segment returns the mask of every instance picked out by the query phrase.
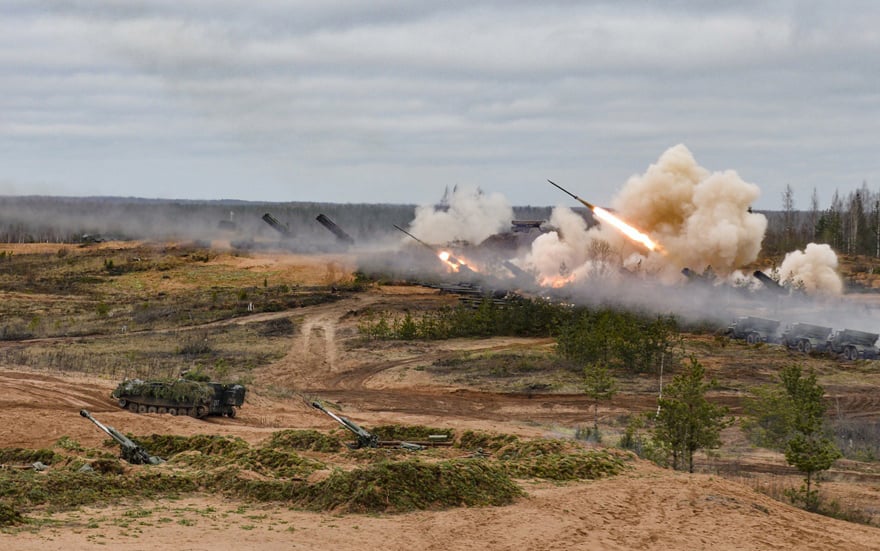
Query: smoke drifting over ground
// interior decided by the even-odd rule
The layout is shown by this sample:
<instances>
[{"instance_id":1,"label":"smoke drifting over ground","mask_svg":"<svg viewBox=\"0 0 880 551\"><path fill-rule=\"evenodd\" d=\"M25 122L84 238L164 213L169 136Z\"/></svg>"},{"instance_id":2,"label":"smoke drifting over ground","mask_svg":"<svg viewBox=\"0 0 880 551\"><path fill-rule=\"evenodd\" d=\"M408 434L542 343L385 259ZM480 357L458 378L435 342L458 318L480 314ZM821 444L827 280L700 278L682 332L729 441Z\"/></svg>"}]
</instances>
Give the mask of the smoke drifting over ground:
<instances>
[{"instance_id":1,"label":"smoke drifting over ground","mask_svg":"<svg viewBox=\"0 0 880 551\"><path fill-rule=\"evenodd\" d=\"M792 285L797 286L802 285L804 290L809 294L841 295L843 291L843 281L837 272L838 260L836 255L829 245L811 243L806 246L804 251L796 250L786 255L778 271L779 279Z\"/></svg>"},{"instance_id":2,"label":"smoke drifting over ground","mask_svg":"<svg viewBox=\"0 0 880 551\"><path fill-rule=\"evenodd\" d=\"M459 240L476 244L495 234L507 229L513 216L513 210L505 197L499 193L486 194L474 187L458 186L446 197L447 203L442 205L424 205L416 208L415 217L410 227L410 231L419 238L427 242L440 244Z\"/></svg>"}]
</instances>

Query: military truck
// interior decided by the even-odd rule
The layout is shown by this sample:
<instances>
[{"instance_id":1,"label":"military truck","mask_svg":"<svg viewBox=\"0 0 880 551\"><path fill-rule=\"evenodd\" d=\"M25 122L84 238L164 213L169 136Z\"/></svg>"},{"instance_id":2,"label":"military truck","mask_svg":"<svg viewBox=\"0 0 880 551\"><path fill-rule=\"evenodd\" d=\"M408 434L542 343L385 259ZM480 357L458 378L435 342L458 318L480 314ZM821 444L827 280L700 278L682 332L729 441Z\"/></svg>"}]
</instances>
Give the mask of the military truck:
<instances>
[{"instance_id":1,"label":"military truck","mask_svg":"<svg viewBox=\"0 0 880 551\"><path fill-rule=\"evenodd\" d=\"M771 343L778 342L778 330L781 323L777 320L748 316L743 316L736 319L727 329L727 334L733 338L744 339L750 344L756 344L760 342Z\"/></svg>"},{"instance_id":2,"label":"military truck","mask_svg":"<svg viewBox=\"0 0 880 551\"><path fill-rule=\"evenodd\" d=\"M866 359L873 359L878 357L878 351L875 345L880 335L856 330L845 329L835 333L828 341L829 352L839 354L843 354L846 359L854 361L861 358Z\"/></svg>"},{"instance_id":3,"label":"military truck","mask_svg":"<svg viewBox=\"0 0 880 551\"><path fill-rule=\"evenodd\" d=\"M805 323L794 323L783 332L781 342L789 348L808 354L814 351L821 352L825 352L829 347L828 342L833 329L831 328Z\"/></svg>"},{"instance_id":4,"label":"military truck","mask_svg":"<svg viewBox=\"0 0 880 551\"><path fill-rule=\"evenodd\" d=\"M125 379L110 395L116 399L120 407L136 413L155 413L175 415L188 415L198 418L213 415L235 417L237 408L242 406L246 391L244 386L236 384L227 384L216 382L202 382L183 379L171 380L146 381L138 379Z\"/></svg>"}]
</instances>

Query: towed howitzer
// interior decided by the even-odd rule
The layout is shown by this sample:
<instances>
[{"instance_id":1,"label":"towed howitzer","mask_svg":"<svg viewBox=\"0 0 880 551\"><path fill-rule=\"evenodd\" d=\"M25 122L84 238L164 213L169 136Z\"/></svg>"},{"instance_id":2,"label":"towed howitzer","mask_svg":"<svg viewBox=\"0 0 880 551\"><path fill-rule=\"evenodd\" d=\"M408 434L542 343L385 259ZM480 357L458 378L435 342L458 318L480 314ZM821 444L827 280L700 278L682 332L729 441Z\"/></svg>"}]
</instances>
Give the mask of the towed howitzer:
<instances>
[{"instance_id":1,"label":"towed howitzer","mask_svg":"<svg viewBox=\"0 0 880 551\"><path fill-rule=\"evenodd\" d=\"M318 402L314 401L312 406L328 415L338 422L344 427L355 434L357 438L356 442L346 444L350 449L387 447L388 448L399 448L411 451L423 450L429 447L451 446L452 442L447 434L443 434L429 435L427 441L421 441L415 442L399 440L379 440L378 436L371 433L345 417L335 414L329 411Z\"/></svg>"},{"instance_id":2,"label":"towed howitzer","mask_svg":"<svg viewBox=\"0 0 880 551\"><path fill-rule=\"evenodd\" d=\"M367 431L352 421L345 417L334 414L322 406L319 402L315 401L312 406L328 415L338 422L347 429L354 433L357 439L355 443L351 444L346 444L350 449L371 448L375 448L379 446L379 440L377 436Z\"/></svg>"},{"instance_id":3,"label":"towed howitzer","mask_svg":"<svg viewBox=\"0 0 880 551\"><path fill-rule=\"evenodd\" d=\"M92 416L86 409L80 410L80 415L88 419L117 442L119 443L121 450L120 456L129 463L134 464L147 464L156 465L164 462L164 460L158 457L150 455L148 451L121 433L111 426L105 425L100 422Z\"/></svg>"}]
</instances>

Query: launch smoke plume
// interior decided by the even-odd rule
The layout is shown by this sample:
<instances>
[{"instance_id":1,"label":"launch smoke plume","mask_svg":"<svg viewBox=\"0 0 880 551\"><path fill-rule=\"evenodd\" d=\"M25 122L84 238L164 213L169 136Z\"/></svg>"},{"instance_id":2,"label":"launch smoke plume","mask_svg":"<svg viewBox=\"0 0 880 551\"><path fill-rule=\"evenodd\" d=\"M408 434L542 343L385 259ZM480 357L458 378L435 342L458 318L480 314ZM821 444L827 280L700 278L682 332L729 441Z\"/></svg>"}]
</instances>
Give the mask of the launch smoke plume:
<instances>
[{"instance_id":1,"label":"launch smoke plume","mask_svg":"<svg viewBox=\"0 0 880 551\"><path fill-rule=\"evenodd\" d=\"M450 241L461 240L477 244L492 235L508 228L513 215L513 210L505 197L498 193L485 194L477 188L458 185L448 197L448 208L429 205L417 207L414 219L410 226L410 232L425 241L435 244L443 244Z\"/></svg>"},{"instance_id":2,"label":"launch smoke plume","mask_svg":"<svg viewBox=\"0 0 880 551\"><path fill-rule=\"evenodd\" d=\"M663 153L656 164L651 165L644 175L632 177L614 201L614 206L623 218L634 222L644 231L654 236L666 248L667 256L652 254L647 260L647 268L658 268L668 274L678 273L684 266L701 272L710 266L719 275L726 276L736 269L755 260L759 253L768 221L763 215L749 212L750 205L758 198L760 191L756 185L743 181L735 171L710 172L697 164L690 151L683 145L677 145ZM626 247L636 252L635 246L624 243Z\"/></svg>"},{"instance_id":3,"label":"launch smoke plume","mask_svg":"<svg viewBox=\"0 0 880 551\"><path fill-rule=\"evenodd\" d=\"M568 267L576 272L587 273L586 263L594 265L598 261L607 264L612 258L623 259L622 266L659 275L668 281L678 280L683 266L701 272L711 266L716 275L727 276L738 268L755 260L759 254L767 222L763 215L750 212L749 207L759 196L759 187L742 180L735 171L711 172L697 164L689 150L682 144L667 150L643 175L631 177L612 204L616 213L627 222L634 225L660 243L666 253L650 253L612 228L600 225L585 232L565 228L557 240L587 259L572 253L567 256L579 264ZM559 247L546 247L548 243L536 241L527 263L544 275L544 267L554 262L545 255L559 256ZM596 242L608 244L615 254L608 254L607 246L596 246ZM595 258L595 251L602 251L602 259Z\"/></svg>"},{"instance_id":4,"label":"launch smoke plume","mask_svg":"<svg viewBox=\"0 0 880 551\"><path fill-rule=\"evenodd\" d=\"M822 244L811 243L806 246L804 251L797 250L786 254L782 264L778 271L780 281L796 286L802 285L804 290L809 294L816 294L841 295L843 290L843 283L837 271L838 262L836 254L828 244Z\"/></svg>"}]
</instances>

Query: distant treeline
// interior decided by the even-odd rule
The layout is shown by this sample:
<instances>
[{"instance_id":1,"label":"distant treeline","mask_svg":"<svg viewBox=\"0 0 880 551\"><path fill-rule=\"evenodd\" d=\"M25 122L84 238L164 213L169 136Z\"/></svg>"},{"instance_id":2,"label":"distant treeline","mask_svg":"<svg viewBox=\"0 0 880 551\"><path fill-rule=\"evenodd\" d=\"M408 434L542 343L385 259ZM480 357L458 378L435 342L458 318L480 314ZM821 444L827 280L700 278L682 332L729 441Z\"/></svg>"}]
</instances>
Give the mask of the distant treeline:
<instances>
[{"instance_id":1,"label":"distant treeline","mask_svg":"<svg viewBox=\"0 0 880 551\"><path fill-rule=\"evenodd\" d=\"M844 196L836 190L827 209L820 208L817 191L814 189L804 211L795 208L806 201L795 196L793 189L788 185L781 195L781 211L763 212L768 218L768 227L763 246L765 254L779 254L804 247L809 242L827 243L836 251L843 254L864 255L880 258L880 190L870 190L864 182L861 187Z\"/></svg>"},{"instance_id":2,"label":"distant treeline","mask_svg":"<svg viewBox=\"0 0 880 551\"><path fill-rule=\"evenodd\" d=\"M394 204L353 204L298 202L275 203L228 200L206 201L100 197L74 198L39 196L0 197L0 242L79 242L96 237L108 239L182 239L203 240L226 239L244 242L248 240L277 240L281 235L261 219L268 212L287 227L300 247L328 248L335 243L335 237L314 219L324 213L357 241L380 240L396 234L392 224L406 227L414 217L416 205ZM864 185L844 197L836 192L828 209L820 209L816 192L812 196L807 210L796 210L797 199L789 186L783 194L781 211L759 211L768 218L768 228L763 244L763 254L774 255L802 248L809 242L829 243L839 253L880 257L880 191L871 191ZM551 207L514 206L514 219L549 220Z\"/></svg>"},{"instance_id":3,"label":"distant treeline","mask_svg":"<svg viewBox=\"0 0 880 551\"><path fill-rule=\"evenodd\" d=\"M226 200L213 201L169 200L105 197L73 198L37 196L0 197L0 242L79 242L97 237L107 239L185 239L204 240L225 239L243 241L254 239L278 240L281 235L261 219L268 212L288 229L298 244L318 247L335 243L335 236L314 220L318 214L325 214L357 241L378 240L397 233L392 224L406 226L414 219L415 205L387 204L351 204L294 202L279 203ZM551 207L516 207L514 217L520 219L548 219Z\"/></svg>"}]
</instances>

